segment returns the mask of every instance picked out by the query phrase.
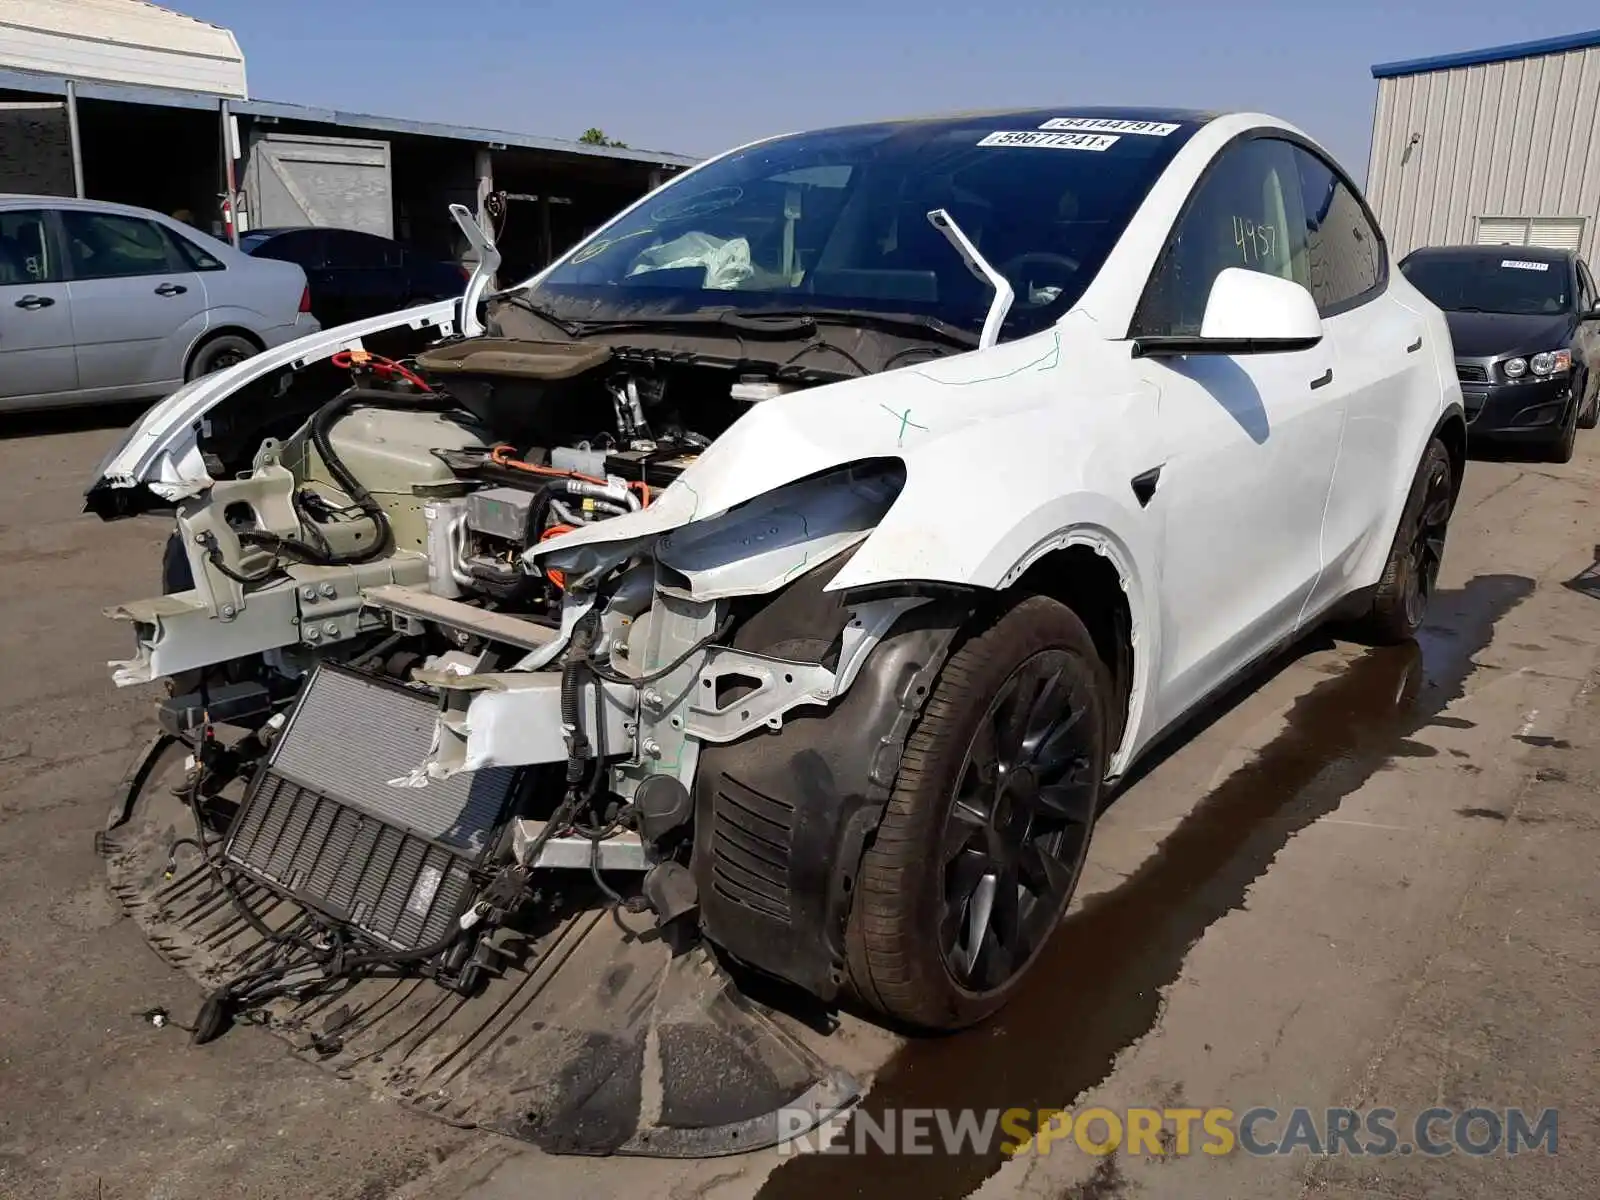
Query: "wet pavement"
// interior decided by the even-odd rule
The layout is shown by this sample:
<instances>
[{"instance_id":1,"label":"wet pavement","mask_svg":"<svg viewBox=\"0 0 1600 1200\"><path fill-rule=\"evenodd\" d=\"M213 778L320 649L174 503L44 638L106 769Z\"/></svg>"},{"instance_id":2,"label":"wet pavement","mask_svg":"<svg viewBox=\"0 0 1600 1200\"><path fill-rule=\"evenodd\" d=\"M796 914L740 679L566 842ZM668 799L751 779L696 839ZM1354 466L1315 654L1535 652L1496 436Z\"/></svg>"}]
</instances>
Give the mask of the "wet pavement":
<instances>
[{"instance_id":1,"label":"wet pavement","mask_svg":"<svg viewBox=\"0 0 1600 1200\"><path fill-rule=\"evenodd\" d=\"M963 1035L904 1043L847 1015L833 1043L840 1058L873 1080L866 1112L932 1107L1049 1109L1097 1103L1346 1103L1422 1087L1433 1043L1401 1033L1417 1021L1412 998L1437 985L1439 954L1483 887L1518 861L1506 841L1552 829L1519 819L1528 786L1572 786L1600 744L1577 718L1600 640L1589 493L1600 466L1588 438L1569 467L1474 463L1453 528L1440 593L1418 644L1370 652L1325 638L1294 648L1174 737L1110 802L1097 831L1082 896L1028 986L996 1021ZM0 981L0 1195L16 1200L201 1196L506 1198L530 1195L721 1197L1069 1195L1280 1196L1316 1186L1365 1188L1364 1175L1311 1170L1303 1159L1219 1164L1060 1153L1047 1158L763 1154L699 1163L548 1158L515 1144L426 1122L283 1055L275 1039L248 1028L204 1051L133 1016L156 1003L182 1014L193 1003L188 983L159 964L105 898L88 838L147 718L142 697L111 691L98 664L121 647L98 608L153 584L161 531L145 521L109 527L76 515L76 483L114 437L82 419L0 439L0 487L13 491L0 526L4 736L0 765L0 948L10 969ZM1535 1084L1511 1069L1518 1038L1506 1038L1460 1092L1515 1104ZM63 648L53 670L41 673L36 649L44 638ZM1462 1017L1492 1028L1516 1023L1500 1010ZM1455 1044L1471 1034L1453 1025L1433 1033ZM1510 986L1499 976L1475 981L1481 991ZM1428 1060L1408 1075L1406 1051Z\"/></svg>"}]
</instances>

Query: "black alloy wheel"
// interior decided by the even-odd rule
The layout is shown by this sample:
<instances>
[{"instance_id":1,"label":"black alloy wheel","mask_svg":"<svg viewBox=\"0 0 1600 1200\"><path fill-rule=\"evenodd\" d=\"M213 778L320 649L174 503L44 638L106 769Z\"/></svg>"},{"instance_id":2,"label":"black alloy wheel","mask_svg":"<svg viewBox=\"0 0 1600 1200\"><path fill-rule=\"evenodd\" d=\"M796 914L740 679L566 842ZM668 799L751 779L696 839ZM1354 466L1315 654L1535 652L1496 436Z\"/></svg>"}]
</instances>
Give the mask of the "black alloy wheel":
<instances>
[{"instance_id":1,"label":"black alloy wheel","mask_svg":"<svg viewBox=\"0 0 1600 1200\"><path fill-rule=\"evenodd\" d=\"M1448 524L1453 505L1453 491L1449 461L1445 459L1430 461L1417 521L1412 535L1405 577L1404 602L1407 622L1420 628L1435 588L1443 557Z\"/></svg>"},{"instance_id":2,"label":"black alloy wheel","mask_svg":"<svg viewBox=\"0 0 1600 1200\"><path fill-rule=\"evenodd\" d=\"M1434 592L1442 560L1449 521L1457 493L1456 464L1443 440L1437 435L1426 445L1414 477L1379 580L1371 597L1370 608L1345 625L1345 632L1357 641L1378 645L1398 645L1414 637L1426 617L1426 610Z\"/></svg>"},{"instance_id":3,"label":"black alloy wheel","mask_svg":"<svg viewBox=\"0 0 1600 1200\"><path fill-rule=\"evenodd\" d=\"M1043 650L1017 666L1002 686L971 739L946 821L943 842L944 906L938 939L944 962L957 986L977 994L993 993L1026 967L1054 928L1081 875L1098 794L1097 766L1099 735L1094 729L1088 672L1075 671L1072 657L1062 650Z\"/></svg>"},{"instance_id":4,"label":"black alloy wheel","mask_svg":"<svg viewBox=\"0 0 1600 1200\"><path fill-rule=\"evenodd\" d=\"M974 1024L1001 1008L1021 985L1063 916L1082 872L1111 751L1111 715L1120 698L1092 637L1072 609L1045 595L1024 595L973 621L975 626L941 669L904 749L894 790L858 870L846 938L850 988L861 1001L896 1021L924 1029L958 1029Z\"/></svg>"}]
</instances>

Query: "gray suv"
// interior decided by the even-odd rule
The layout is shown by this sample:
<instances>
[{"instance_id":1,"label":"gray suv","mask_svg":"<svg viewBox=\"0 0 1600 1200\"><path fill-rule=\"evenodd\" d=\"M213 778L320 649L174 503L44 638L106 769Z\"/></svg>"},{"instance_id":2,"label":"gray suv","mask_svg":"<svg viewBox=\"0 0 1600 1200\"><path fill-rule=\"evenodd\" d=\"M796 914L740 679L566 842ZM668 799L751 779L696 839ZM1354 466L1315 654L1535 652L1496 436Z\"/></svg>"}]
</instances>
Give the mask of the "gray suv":
<instances>
[{"instance_id":1,"label":"gray suv","mask_svg":"<svg viewBox=\"0 0 1600 1200\"><path fill-rule=\"evenodd\" d=\"M104 202L0 194L0 411L154 398L169 393L188 380L230 366L258 352L318 330L302 268L290 263L255 259L180 222L148 210Z\"/></svg>"}]
</instances>

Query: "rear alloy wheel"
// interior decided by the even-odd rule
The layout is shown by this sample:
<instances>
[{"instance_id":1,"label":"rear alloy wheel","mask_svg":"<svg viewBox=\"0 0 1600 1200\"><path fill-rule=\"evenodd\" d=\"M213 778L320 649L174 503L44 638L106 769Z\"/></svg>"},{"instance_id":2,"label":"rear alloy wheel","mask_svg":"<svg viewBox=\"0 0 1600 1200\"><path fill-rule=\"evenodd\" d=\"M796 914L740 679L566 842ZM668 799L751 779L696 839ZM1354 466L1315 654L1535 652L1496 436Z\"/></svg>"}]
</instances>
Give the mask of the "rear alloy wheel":
<instances>
[{"instance_id":1,"label":"rear alloy wheel","mask_svg":"<svg viewBox=\"0 0 1600 1200\"><path fill-rule=\"evenodd\" d=\"M1455 496L1453 461L1442 441L1435 437L1425 450L1374 598L1372 610L1356 625L1355 637L1378 644L1395 644L1409 640L1422 625L1437 582Z\"/></svg>"},{"instance_id":2,"label":"rear alloy wheel","mask_svg":"<svg viewBox=\"0 0 1600 1200\"><path fill-rule=\"evenodd\" d=\"M900 776L875 840L864 858L848 936L852 982L859 997L894 1019L925 1028L950 1029L971 1025L1000 1008L1013 993L1059 923L1081 876L1106 769L1111 680L1090 636L1070 609L1044 596L1022 599L961 648L945 666L903 756Z\"/></svg>"},{"instance_id":3,"label":"rear alloy wheel","mask_svg":"<svg viewBox=\"0 0 1600 1200\"><path fill-rule=\"evenodd\" d=\"M190 366L187 378L191 381L236 365L255 355L258 351L258 346L240 335L222 335L207 342L196 352Z\"/></svg>"}]
</instances>

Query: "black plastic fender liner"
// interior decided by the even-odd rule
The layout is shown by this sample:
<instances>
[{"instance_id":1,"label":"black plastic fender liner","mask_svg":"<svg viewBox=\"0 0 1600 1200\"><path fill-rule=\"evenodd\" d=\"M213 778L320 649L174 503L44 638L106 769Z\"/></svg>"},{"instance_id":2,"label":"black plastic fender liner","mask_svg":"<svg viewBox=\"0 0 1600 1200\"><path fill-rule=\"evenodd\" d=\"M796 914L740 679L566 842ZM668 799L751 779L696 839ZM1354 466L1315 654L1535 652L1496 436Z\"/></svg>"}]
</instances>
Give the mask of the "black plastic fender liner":
<instances>
[{"instance_id":1,"label":"black plastic fender liner","mask_svg":"<svg viewBox=\"0 0 1600 1200\"><path fill-rule=\"evenodd\" d=\"M855 880L868 838L877 826L896 777L905 741L960 630L974 607L971 596L947 596L906 612L873 650L843 698L827 710L799 709L787 717L782 730L759 730L734 743L705 747L697 766L694 870L699 890L702 929L710 940L745 964L832 1001L846 978L845 932ZM835 605L841 629L849 609L820 588L837 570L836 562L795 582L791 605L811 617L809 633L816 645L816 611L828 603ZM791 639L773 646L736 642L739 648L800 658ZM778 617L790 593L786 591L768 610ZM762 622L771 630L788 624L776 619Z\"/></svg>"}]
</instances>

